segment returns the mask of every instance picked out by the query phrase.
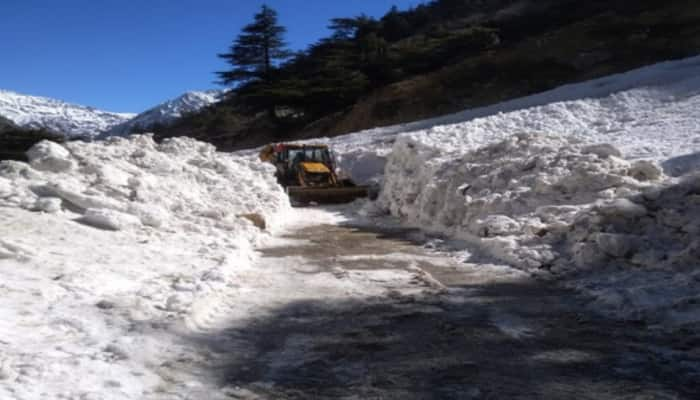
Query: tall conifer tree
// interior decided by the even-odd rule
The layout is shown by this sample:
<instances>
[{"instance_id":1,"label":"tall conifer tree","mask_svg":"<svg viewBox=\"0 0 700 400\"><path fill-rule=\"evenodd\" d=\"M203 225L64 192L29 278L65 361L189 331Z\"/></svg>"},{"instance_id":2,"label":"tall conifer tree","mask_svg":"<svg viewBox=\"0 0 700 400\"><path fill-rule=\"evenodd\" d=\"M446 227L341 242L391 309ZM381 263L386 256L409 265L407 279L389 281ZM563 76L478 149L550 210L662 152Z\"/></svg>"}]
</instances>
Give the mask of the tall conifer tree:
<instances>
[{"instance_id":1,"label":"tall conifer tree","mask_svg":"<svg viewBox=\"0 0 700 400\"><path fill-rule=\"evenodd\" d=\"M218 55L234 67L230 70L217 72L221 83L228 85L233 84L243 84L253 81L270 81L276 64L289 58L291 54L286 48L284 37L286 28L278 24L277 12L264 4L260 12L254 15L254 22L244 27L242 32L232 44L228 53Z\"/></svg>"}]
</instances>

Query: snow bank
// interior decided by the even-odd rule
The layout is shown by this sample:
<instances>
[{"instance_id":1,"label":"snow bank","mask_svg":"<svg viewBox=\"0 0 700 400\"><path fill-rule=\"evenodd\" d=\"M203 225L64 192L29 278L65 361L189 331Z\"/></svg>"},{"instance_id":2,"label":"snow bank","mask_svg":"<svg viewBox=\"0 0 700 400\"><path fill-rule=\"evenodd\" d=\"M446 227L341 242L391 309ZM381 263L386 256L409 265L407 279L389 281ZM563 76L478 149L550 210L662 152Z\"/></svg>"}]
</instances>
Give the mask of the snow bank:
<instances>
[{"instance_id":1,"label":"snow bank","mask_svg":"<svg viewBox=\"0 0 700 400\"><path fill-rule=\"evenodd\" d=\"M441 155L438 150L423 143L420 136L406 136L399 138L387 165L384 186L378 201L378 205L412 225L472 241L479 244L493 256L524 269L535 269L552 263L555 257L554 249L546 243L553 236L564 234L578 213L587 210L596 202L637 191L646 185L630 176L633 164L598 149L577 144L572 139L535 135L517 135L499 143L481 148L465 154Z\"/></svg>"},{"instance_id":2,"label":"snow bank","mask_svg":"<svg viewBox=\"0 0 700 400\"><path fill-rule=\"evenodd\" d=\"M688 288L698 286L700 259L698 236L700 215L700 174L686 176L679 181L666 177L657 163L645 160L629 161L619 158L620 152L609 144L587 145L569 137L521 134L465 153L444 152L424 133L400 135L387 162L383 188L375 207L399 217L407 224L467 241L486 254L522 270L549 278L559 278L596 295L620 315L666 315L673 307L690 308L698 317L700 309L687 301ZM647 282L647 289L666 293L665 301L641 304L642 290L635 291L621 283L614 285L608 280L609 288L605 295L596 287L613 273L644 274L652 270L667 273L674 283Z\"/></svg>"},{"instance_id":3,"label":"snow bank","mask_svg":"<svg viewBox=\"0 0 700 400\"><path fill-rule=\"evenodd\" d=\"M288 198L276 182L272 167L250 158L217 153L212 146L186 138L171 139L157 145L149 135L92 143L72 142L63 146L45 141L37 145L29 152L30 164L3 160L0 164L0 270L4 280L0 286L0 348L0 398L41 398L39 397L101 399L172 398L173 392L188 392L187 377L165 386L163 382L174 382L165 361L183 348L183 334L205 328L212 312L219 309L242 271L249 271L256 256L252 248L266 236L260 227L274 230L280 226L289 210Z\"/></svg>"}]
</instances>

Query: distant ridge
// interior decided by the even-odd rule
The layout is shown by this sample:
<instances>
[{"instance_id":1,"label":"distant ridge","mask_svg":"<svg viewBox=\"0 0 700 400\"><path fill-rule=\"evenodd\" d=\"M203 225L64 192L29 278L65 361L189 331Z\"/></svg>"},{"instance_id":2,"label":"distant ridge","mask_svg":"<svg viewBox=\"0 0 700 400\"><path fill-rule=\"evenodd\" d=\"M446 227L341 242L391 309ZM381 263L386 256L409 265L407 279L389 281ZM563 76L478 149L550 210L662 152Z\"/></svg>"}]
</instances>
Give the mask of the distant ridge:
<instances>
[{"instance_id":1,"label":"distant ridge","mask_svg":"<svg viewBox=\"0 0 700 400\"><path fill-rule=\"evenodd\" d=\"M134 114L108 112L85 106L68 103L60 100L36 96L25 95L10 91L0 90L0 116L11 121L18 127L32 129L42 129L71 137L80 136L95 137L100 133L114 126L125 122L134 117Z\"/></svg>"},{"instance_id":2,"label":"distant ridge","mask_svg":"<svg viewBox=\"0 0 700 400\"><path fill-rule=\"evenodd\" d=\"M169 100L150 109L125 122L112 127L99 136L101 137L112 136L124 136L139 130L145 130L156 125L166 125L176 120L189 113L197 112L203 108L216 103L221 100L225 91L221 90L210 90L208 91L190 91L174 99Z\"/></svg>"}]
</instances>

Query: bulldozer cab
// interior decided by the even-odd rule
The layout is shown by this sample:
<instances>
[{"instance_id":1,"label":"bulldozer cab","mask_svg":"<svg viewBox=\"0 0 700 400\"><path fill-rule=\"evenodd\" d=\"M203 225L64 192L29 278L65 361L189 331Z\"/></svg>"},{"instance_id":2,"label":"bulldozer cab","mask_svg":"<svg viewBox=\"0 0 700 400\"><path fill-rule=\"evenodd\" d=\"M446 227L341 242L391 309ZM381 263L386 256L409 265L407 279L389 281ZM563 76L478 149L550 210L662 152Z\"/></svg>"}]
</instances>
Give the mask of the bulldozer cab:
<instances>
[{"instance_id":1,"label":"bulldozer cab","mask_svg":"<svg viewBox=\"0 0 700 400\"><path fill-rule=\"evenodd\" d=\"M328 148L324 147L319 147L305 146L302 148L287 148L287 151L282 153L286 159L285 161L289 163L289 168L297 172L301 163L311 163L322 164L332 171L334 170L334 163L332 157Z\"/></svg>"},{"instance_id":2,"label":"bulldozer cab","mask_svg":"<svg viewBox=\"0 0 700 400\"><path fill-rule=\"evenodd\" d=\"M314 183L319 186L321 183L332 184L334 177L335 164L332 156L327 146L323 145L276 145L267 157L269 161L276 165L278 178L284 186L307 183Z\"/></svg>"},{"instance_id":3,"label":"bulldozer cab","mask_svg":"<svg viewBox=\"0 0 700 400\"><path fill-rule=\"evenodd\" d=\"M317 162L330 165L332 162L332 158L329 149L324 146L309 146L291 147L287 146L284 151L278 153L282 161L283 160L293 160L298 159L302 161Z\"/></svg>"}]
</instances>

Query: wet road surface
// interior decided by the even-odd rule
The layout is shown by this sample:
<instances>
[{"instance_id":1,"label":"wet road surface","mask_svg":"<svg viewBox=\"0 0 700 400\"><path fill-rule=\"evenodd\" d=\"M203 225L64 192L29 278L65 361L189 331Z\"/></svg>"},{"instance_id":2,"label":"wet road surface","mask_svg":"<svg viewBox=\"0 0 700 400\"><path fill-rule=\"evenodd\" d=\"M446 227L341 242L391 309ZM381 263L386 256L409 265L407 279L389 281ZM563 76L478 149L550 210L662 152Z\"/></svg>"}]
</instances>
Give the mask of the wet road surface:
<instances>
[{"instance_id":1,"label":"wet road surface","mask_svg":"<svg viewBox=\"0 0 700 400\"><path fill-rule=\"evenodd\" d=\"M582 300L571 292L529 278L502 267L466 264L439 254L412 240L411 232L403 230L379 230L349 226L319 225L289 235L289 239L302 240L263 250L263 261L283 263L286 257L303 257L316 267L304 273L332 272L337 275L358 270L409 270L417 277L408 290L389 290L384 295L364 300L297 301L279 308L273 314L225 331L238 350L225 365L221 385L233 388L228 394L231 398L250 399L700 399L700 380L683 357L684 351L699 344L653 334L642 324L609 320L586 312ZM652 349L668 348L676 352L665 355Z\"/></svg>"}]
</instances>

